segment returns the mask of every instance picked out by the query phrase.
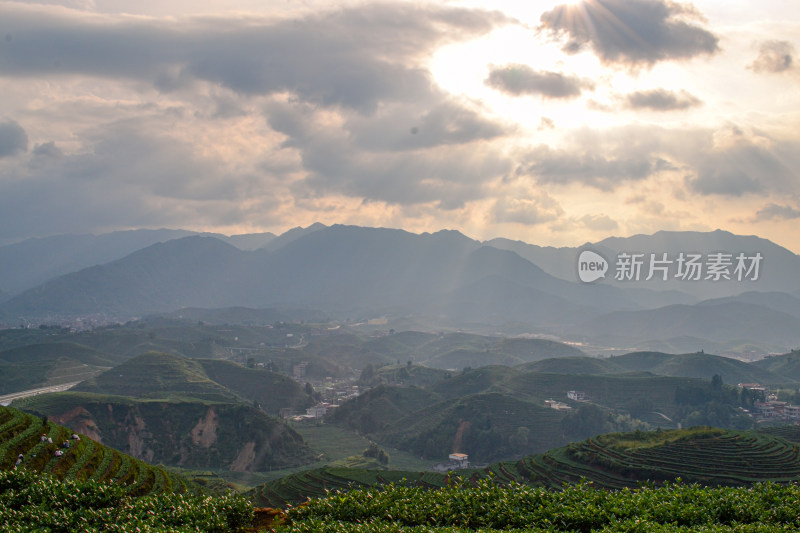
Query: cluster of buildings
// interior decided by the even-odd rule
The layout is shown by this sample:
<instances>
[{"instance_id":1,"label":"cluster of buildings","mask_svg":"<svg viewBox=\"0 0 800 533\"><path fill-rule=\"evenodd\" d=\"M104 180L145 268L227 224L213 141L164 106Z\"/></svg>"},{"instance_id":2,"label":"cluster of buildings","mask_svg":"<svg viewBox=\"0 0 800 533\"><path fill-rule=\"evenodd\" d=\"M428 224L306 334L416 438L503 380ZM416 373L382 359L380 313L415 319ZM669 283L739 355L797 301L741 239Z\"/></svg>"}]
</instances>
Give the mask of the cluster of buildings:
<instances>
[{"instance_id":1,"label":"cluster of buildings","mask_svg":"<svg viewBox=\"0 0 800 533\"><path fill-rule=\"evenodd\" d=\"M790 421L800 421L800 406L792 405L785 401L770 400L763 402L756 401L753 405L752 415L757 418L766 419L776 419Z\"/></svg>"},{"instance_id":2,"label":"cluster of buildings","mask_svg":"<svg viewBox=\"0 0 800 533\"><path fill-rule=\"evenodd\" d=\"M339 407L339 404L332 404L328 402L321 402L313 406L306 408L305 414L295 414L294 410L290 408L281 408L279 414L282 419L290 419L297 422L318 421L322 419L329 412Z\"/></svg>"},{"instance_id":3,"label":"cluster of buildings","mask_svg":"<svg viewBox=\"0 0 800 533\"><path fill-rule=\"evenodd\" d=\"M794 422L800 421L800 406L792 405L788 402L778 400L778 396L767 391L766 388L757 383L738 383L739 388L745 389L754 392L756 397L762 398L762 400L754 401L751 416L758 419L765 420L770 419Z\"/></svg>"}]
</instances>

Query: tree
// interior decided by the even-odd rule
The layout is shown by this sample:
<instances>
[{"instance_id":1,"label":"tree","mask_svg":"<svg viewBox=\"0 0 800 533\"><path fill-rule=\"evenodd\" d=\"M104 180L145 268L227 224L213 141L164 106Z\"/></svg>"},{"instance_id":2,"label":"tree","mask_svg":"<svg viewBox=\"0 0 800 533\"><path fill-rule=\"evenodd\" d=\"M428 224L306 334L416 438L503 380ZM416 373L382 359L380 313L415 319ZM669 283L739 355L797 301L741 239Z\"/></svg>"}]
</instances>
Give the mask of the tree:
<instances>
[{"instance_id":1,"label":"tree","mask_svg":"<svg viewBox=\"0 0 800 533\"><path fill-rule=\"evenodd\" d=\"M375 372L372 364L367 364L363 369L360 376L359 381L366 382L373 378Z\"/></svg>"},{"instance_id":2,"label":"tree","mask_svg":"<svg viewBox=\"0 0 800 533\"><path fill-rule=\"evenodd\" d=\"M369 457L377 459L380 464L387 465L389 462L389 455L375 443L371 443L368 448L363 451L362 454L365 457Z\"/></svg>"}]
</instances>

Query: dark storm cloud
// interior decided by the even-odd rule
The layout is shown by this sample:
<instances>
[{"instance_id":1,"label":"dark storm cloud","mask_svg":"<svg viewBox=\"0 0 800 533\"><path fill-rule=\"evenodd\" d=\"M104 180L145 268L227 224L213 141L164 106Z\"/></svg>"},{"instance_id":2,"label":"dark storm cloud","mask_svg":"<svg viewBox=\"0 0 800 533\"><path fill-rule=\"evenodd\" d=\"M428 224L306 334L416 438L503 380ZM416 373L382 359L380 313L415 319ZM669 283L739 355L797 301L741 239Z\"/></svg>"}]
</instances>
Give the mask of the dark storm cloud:
<instances>
[{"instance_id":1,"label":"dark storm cloud","mask_svg":"<svg viewBox=\"0 0 800 533\"><path fill-rule=\"evenodd\" d=\"M489 86L512 95L533 94L539 94L548 98L570 98L579 96L583 88L593 88L594 86L591 82L572 76L557 72L537 71L526 65L517 64L500 67L493 67L485 82Z\"/></svg>"},{"instance_id":2,"label":"dark storm cloud","mask_svg":"<svg viewBox=\"0 0 800 533\"><path fill-rule=\"evenodd\" d=\"M24 129L17 123L12 121L0 123L0 158L12 156L27 151L28 145L28 138Z\"/></svg>"},{"instance_id":3,"label":"dark storm cloud","mask_svg":"<svg viewBox=\"0 0 800 533\"><path fill-rule=\"evenodd\" d=\"M758 211L755 217L755 221L768 220L789 220L800 219L800 209L785 205L770 203Z\"/></svg>"},{"instance_id":4,"label":"dark storm cloud","mask_svg":"<svg viewBox=\"0 0 800 533\"><path fill-rule=\"evenodd\" d=\"M627 106L633 109L647 109L655 111L666 111L683 110L701 105L701 101L697 98L686 92L677 93L663 89L654 89L656 90L638 91L626 96Z\"/></svg>"},{"instance_id":5,"label":"dark storm cloud","mask_svg":"<svg viewBox=\"0 0 800 533\"><path fill-rule=\"evenodd\" d=\"M589 45L605 63L621 63L633 66L650 65L663 60L686 59L703 54L712 54L718 50L718 39L713 33L688 21L698 17L692 7L664 0L585 0L578 4L560 5L542 15L540 28L566 40L565 52L574 53Z\"/></svg>"},{"instance_id":6,"label":"dark storm cloud","mask_svg":"<svg viewBox=\"0 0 800 533\"><path fill-rule=\"evenodd\" d=\"M790 43L785 41L777 41L773 40L764 42L760 45L759 54L755 61L749 66L756 72L779 73L790 69L793 65L795 52L794 46Z\"/></svg>"},{"instance_id":7,"label":"dark storm cloud","mask_svg":"<svg viewBox=\"0 0 800 533\"><path fill-rule=\"evenodd\" d=\"M62 11L6 7L0 22L0 33L11 36L0 48L0 70L4 75L77 74L131 78L150 82L162 90L178 89L195 79L214 82L243 94L293 93L307 101L325 105L339 105L370 112L380 101L424 99L430 95L432 83L428 71L414 66L414 60L425 56L437 45L482 34L510 20L498 13L451 8L402 4L375 4L308 15L304 18L278 21L210 18L171 23L135 18L77 17Z\"/></svg>"}]
</instances>

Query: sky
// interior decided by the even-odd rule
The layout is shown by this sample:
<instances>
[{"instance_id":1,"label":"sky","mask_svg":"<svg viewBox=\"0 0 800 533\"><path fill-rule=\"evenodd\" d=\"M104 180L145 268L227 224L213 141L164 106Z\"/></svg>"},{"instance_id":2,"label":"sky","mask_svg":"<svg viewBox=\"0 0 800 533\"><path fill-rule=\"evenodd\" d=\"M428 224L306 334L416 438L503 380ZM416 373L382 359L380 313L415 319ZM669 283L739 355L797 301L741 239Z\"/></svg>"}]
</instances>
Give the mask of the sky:
<instances>
[{"instance_id":1,"label":"sky","mask_svg":"<svg viewBox=\"0 0 800 533\"><path fill-rule=\"evenodd\" d=\"M0 1L0 245L46 235L166 227L234 234L284 230L317 222L401 228L414 232L456 229L478 240L505 237L541 245L574 246L607 238L668 230L725 231L765 237L798 253L800 244L800 3L795 0L699 0L683 3L661 0L367 2L300 0L84 0Z\"/></svg>"}]
</instances>

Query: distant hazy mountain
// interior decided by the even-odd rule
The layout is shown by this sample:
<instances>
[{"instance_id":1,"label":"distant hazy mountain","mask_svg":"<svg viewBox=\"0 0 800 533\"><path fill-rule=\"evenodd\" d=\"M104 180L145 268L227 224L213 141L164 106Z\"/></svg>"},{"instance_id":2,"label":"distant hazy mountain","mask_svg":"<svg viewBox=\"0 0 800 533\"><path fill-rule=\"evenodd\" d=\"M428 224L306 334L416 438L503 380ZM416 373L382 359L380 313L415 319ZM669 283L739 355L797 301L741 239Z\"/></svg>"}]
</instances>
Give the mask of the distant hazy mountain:
<instances>
[{"instance_id":1,"label":"distant hazy mountain","mask_svg":"<svg viewBox=\"0 0 800 533\"><path fill-rule=\"evenodd\" d=\"M299 226L286 231L277 237L259 247L261 248L271 250L275 250L283 246L288 243L306 235L327 227L323 224L317 222L305 228Z\"/></svg>"},{"instance_id":2,"label":"distant hazy mountain","mask_svg":"<svg viewBox=\"0 0 800 533\"><path fill-rule=\"evenodd\" d=\"M753 292L751 291L732 297L705 300L697 305L713 305L739 302L759 305L773 310L782 312L800 318L800 298L787 293L777 292Z\"/></svg>"},{"instance_id":3,"label":"distant hazy mountain","mask_svg":"<svg viewBox=\"0 0 800 533\"><path fill-rule=\"evenodd\" d=\"M104 264L123 257L156 243L198 234L190 231L165 229L151 230L142 230L120 231L98 235L61 235L44 238L34 238L0 248L0 299L11 297L27 289L59 276L96 265ZM208 234L244 250L260 248L276 236L270 233L257 234L227 236L216 234Z\"/></svg>"},{"instance_id":4,"label":"distant hazy mountain","mask_svg":"<svg viewBox=\"0 0 800 533\"><path fill-rule=\"evenodd\" d=\"M165 240L176 234L125 232L117 236L131 249L134 239L165 239L122 257L52 279L0 303L0 314L7 322L55 320L74 315L97 315L121 319L188 308L309 309L333 318L423 317L458 326L524 324L518 331L535 331L580 338L585 337L606 346L666 346L675 339L687 339L713 343L715 348L740 340L785 349L800 345L800 298L792 295L800 269L800 257L768 241L721 232L660 232L655 235L606 240L589 247L612 259L617 250L665 253L727 251L731 253L763 254L759 281L658 281L580 283L564 272L576 272L577 249L554 249L495 239L490 247L455 231L415 234L400 230L317 224L304 228L295 228L274 239L269 235L226 238L194 236ZM121 253L124 245L101 247L97 242L114 242L110 233L86 249ZM690 306L706 294L723 298ZM266 238L267 245L252 249ZM62 240L54 248L64 251ZM548 273L540 264L559 275Z\"/></svg>"},{"instance_id":5,"label":"distant hazy mountain","mask_svg":"<svg viewBox=\"0 0 800 533\"><path fill-rule=\"evenodd\" d=\"M598 283L627 288L639 288L663 291L667 290L678 291L683 294L662 295L662 305L674 303L692 304L699 299L733 296L748 291L766 291L795 292L800 274L800 256L768 240L753 236L742 236L719 230L711 232L661 231L651 235L638 235L626 238L613 237L579 247L544 247L506 239L494 239L485 243L490 246L513 251L539 266L549 274L570 281L577 281L577 259L580 251L587 248L598 252L609 261L610 267L605 280ZM703 263L708 259L708 254L721 253L732 255L731 274L735 265L735 257L741 252L748 258L759 252L763 258L760 264L758 280L725 280L715 281L707 280L693 281L676 279L677 269L677 257L681 253L701 253ZM615 266L617 255L623 252L630 254L645 254L645 263L639 280L615 281ZM662 259L662 253L667 253L667 259L672 261L666 282L660 279L659 272L649 281L645 280L649 273L647 269L651 254L656 254L656 259ZM641 305L650 306L646 301L638 300ZM706 278L705 268L701 277Z\"/></svg>"},{"instance_id":6,"label":"distant hazy mountain","mask_svg":"<svg viewBox=\"0 0 800 533\"><path fill-rule=\"evenodd\" d=\"M274 250L242 251L215 238L194 236L155 244L116 261L86 269L49 281L6 302L0 309L13 316L56 316L83 314L131 316L190 307L287 307L316 309L348 316L398 309L407 312L446 312L456 307L463 315L478 318L490 304L495 310L494 316L484 316L483 322L500 323L510 320L536 321L559 308L566 315L594 316L602 311L638 308L618 289L600 285L583 286L557 279L515 254L485 246L453 230L417 235L399 230L334 226L310 232ZM499 283L520 287L514 306L509 299L504 306L491 286Z\"/></svg>"},{"instance_id":7,"label":"distant hazy mountain","mask_svg":"<svg viewBox=\"0 0 800 533\"><path fill-rule=\"evenodd\" d=\"M608 343L628 346L645 340L681 337L692 337L714 341L726 341L737 340L781 344L788 349L800 344L800 318L759 305L733 301L724 303L688 306L684 305L675 305L649 310L612 312L590 320L576 328L576 332L597 339L604 339Z\"/></svg>"}]
</instances>

